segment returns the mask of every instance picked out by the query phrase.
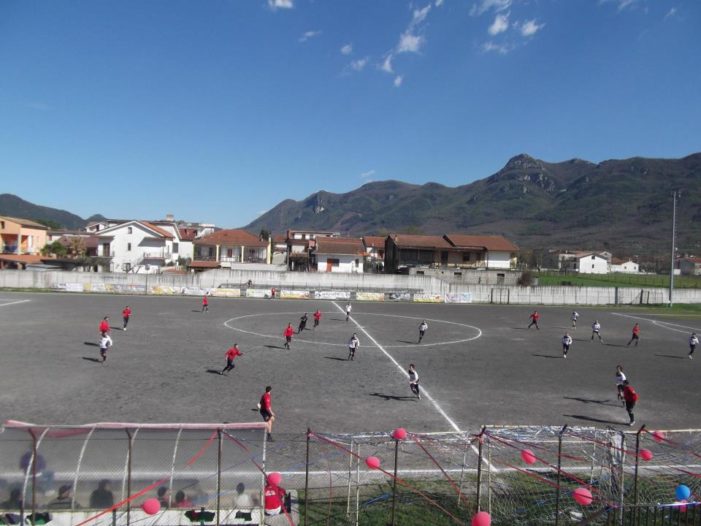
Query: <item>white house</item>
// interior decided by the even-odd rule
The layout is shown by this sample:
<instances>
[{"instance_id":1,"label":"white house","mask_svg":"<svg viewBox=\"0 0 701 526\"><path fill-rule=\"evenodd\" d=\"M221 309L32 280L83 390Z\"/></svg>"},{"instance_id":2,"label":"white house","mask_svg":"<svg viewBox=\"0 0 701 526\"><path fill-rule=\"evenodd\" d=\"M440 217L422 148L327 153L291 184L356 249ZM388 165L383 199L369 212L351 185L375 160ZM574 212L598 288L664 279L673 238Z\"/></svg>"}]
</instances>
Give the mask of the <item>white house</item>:
<instances>
[{"instance_id":1,"label":"white house","mask_svg":"<svg viewBox=\"0 0 701 526\"><path fill-rule=\"evenodd\" d=\"M268 263L269 243L244 230L236 229L226 229L217 231L194 241L195 247L194 259L189 266L192 270L203 270L211 268L231 268L234 263Z\"/></svg>"},{"instance_id":2,"label":"white house","mask_svg":"<svg viewBox=\"0 0 701 526\"><path fill-rule=\"evenodd\" d=\"M458 258L463 260L457 266L474 267L484 267L490 269L510 269L515 267L519 250L517 246L502 236L455 234L447 234L442 237L454 247L458 254ZM450 254L448 257L450 262Z\"/></svg>"},{"instance_id":3,"label":"white house","mask_svg":"<svg viewBox=\"0 0 701 526\"><path fill-rule=\"evenodd\" d=\"M171 232L149 222L132 220L93 230L99 238L99 242L96 255L111 258L110 268L111 272L159 273L165 265L172 265L177 262L179 251L178 238Z\"/></svg>"},{"instance_id":4,"label":"white house","mask_svg":"<svg viewBox=\"0 0 701 526\"><path fill-rule=\"evenodd\" d=\"M363 242L359 239L354 238L328 237L317 237L314 253L317 271L323 272L363 273L364 249Z\"/></svg>"},{"instance_id":5,"label":"white house","mask_svg":"<svg viewBox=\"0 0 701 526\"><path fill-rule=\"evenodd\" d=\"M589 253L587 254L578 255L576 259L576 266L575 270L583 274L607 274L609 271L609 263L607 259L596 253Z\"/></svg>"},{"instance_id":6,"label":"white house","mask_svg":"<svg viewBox=\"0 0 701 526\"><path fill-rule=\"evenodd\" d=\"M616 258L611 258L610 271L616 273L639 273L639 264L629 259L627 260L623 260Z\"/></svg>"}]
</instances>

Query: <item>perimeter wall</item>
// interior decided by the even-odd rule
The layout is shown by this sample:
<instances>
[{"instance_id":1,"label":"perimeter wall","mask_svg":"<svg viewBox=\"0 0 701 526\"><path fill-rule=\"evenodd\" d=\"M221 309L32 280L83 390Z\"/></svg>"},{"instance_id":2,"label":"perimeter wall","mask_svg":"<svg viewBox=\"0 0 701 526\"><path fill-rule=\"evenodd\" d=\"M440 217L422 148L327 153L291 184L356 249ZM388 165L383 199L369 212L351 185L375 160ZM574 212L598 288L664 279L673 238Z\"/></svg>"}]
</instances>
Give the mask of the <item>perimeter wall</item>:
<instances>
[{"instance_id":1,"label":"perimeter wall","mask_svg":"<svg viewBox=\"0 0 701 526\"><path fill-rule=\"evenodd\" d=\"M272 288L276 289L277 297L301 299L334 299L384 301L409 301L435 303L475 303L541 305L603 305L664 304L669 301L669 290L662 288L601 287L531 287L459 284L447 282L433 276L361 274L311 273L239 270L217 270L187 275L165 274L151 275L143 274L87 273L56 271L5 270L0 272L0 289L36 289L75 292L118 293L164 295L196 295L207 294L225 297L269 297ZM701 289L676 289L673 298L675 304L701 303Z\"/></svg>"}]
</instances>

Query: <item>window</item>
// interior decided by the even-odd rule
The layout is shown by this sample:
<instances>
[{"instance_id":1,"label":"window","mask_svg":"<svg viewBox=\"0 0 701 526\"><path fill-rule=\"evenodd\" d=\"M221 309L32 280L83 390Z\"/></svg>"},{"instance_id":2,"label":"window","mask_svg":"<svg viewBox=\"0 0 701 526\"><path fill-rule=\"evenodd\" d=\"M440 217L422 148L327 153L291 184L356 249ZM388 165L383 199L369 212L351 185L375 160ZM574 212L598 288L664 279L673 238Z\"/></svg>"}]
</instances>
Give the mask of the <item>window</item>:
<instances>
[{"instance_id":1,"label":"window","mask_svg":"<svg viewBox=\"0 0 701 526\"><path fill-rule=\"evenodd\" d=\"M133 232L133 230L131 226L129 226L127 230L128 235L129 234L132 234Z\"/></svg>"},{"instance_id":2,"label":"window","mask_svg":"<svg viewBox=\"0 0 701 526\"><path fill-rule=\"evenodd\" d=\"M5 221L0 221L0 228L4 229L5 227Z\"/></svg>"},{"instance_id":3,"label":"window","mask_svg":"<svg viewBox=\"0 0 701 526\"><path fill-rule=\"evenodd\" d=\"M592 267L590 268L594 269L595 268L595 264L593 263L592 262Z\"/></svg>"},{"instance_id":4,"label":"window","mask_svg":"<svg viewBox=\"0 0 701 526\"><path fill-rule=\"evenodd\" d=\"M127 251L131 251L132 249L132 245L131 243L127 243Z\"/></svg>"},{"instance_id":5,"label":"window","mask_svg":"<svg viewBox=\"0 0 701 526\"><path fill-rule=\"evenodd\" d=\"M172 250L173 254L177 254L179 250L179 244L174 242L172 245Z\"/></svg>"},{"instance_id":6,"label":"window","mask_svg":"<svg viewBox=\"0 0 701 526\"><path fill-rule=\"evenodd\" d=\"M462 254L462 258L463 262L469 262L470 260L470 254L469 252L465 252Z\"/></svg>"},{"instance_id":7,"label":"window","mask_svg":"<svg viewBox=\"0 0 701 526\"><path fill-rule=\"evenodd\" d=\"M227 251L227 258L233 258L233 248L228 248Z\"/></svg>"}]
</instances>

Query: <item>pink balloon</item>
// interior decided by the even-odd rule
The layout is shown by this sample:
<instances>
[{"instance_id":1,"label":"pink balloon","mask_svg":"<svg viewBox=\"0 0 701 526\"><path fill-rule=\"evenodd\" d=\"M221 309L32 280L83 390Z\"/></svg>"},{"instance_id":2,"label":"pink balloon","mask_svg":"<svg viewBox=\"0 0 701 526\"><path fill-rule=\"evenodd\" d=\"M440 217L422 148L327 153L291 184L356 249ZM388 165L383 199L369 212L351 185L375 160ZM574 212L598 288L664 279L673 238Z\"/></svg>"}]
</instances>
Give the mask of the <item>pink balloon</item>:
<instances>
[{"instance_id":1,"label":"pink balloon","mask_svg":"<svg viewBox=\"0 0 701 526\"><path fill-rule=\"evenodd\" d=\"M666 437L665 438L665 433L662 431L653 431L652 434L653 439L657 442L660 443L664 441Z\"/></svg>"},{"instance_id":2,"label":"pink balloon","mask_svg":"<svg viewBox=\"0 0 701 526\"><path fill-rule=\"evenodd\" d=\"M161 507L159 500L156 498L149 498L143 502L142 507L143 511L149 515L153 515L159 512Z\"/></svg>"},{"instance_id":3,"label":"pink balloon","mask_svg":"<svg viewBox=\"0 0 701 526\"><path fill-rule=\"evenodd\" d=\"M379 458L374 456L370 456L365 459L366 464L369 468L374 469L379 469L380 467L381 462Z\"/></svg>"},{"instance_id":4,"label":"pink balloon","mask_svg":"<svg viewBox=\"0 0 701 526\"><path fill-rule=\"evenodd\" d=\"M650 461L653 457L653 452L647 449L640 449L639 454L640 458L645 461Z\"/></svg>"},{"instance_id":5,"label":"pink balloon","mask_svg":"<svg viewBox=\"0 0 701 526\"><path fill-rule=\"evenodd\" d=\"M267 479L268 483L277 486L281 483L282 479L282 477L281 473L277 472L273 472L268 474Z\"/></svg>"},{"instance_id":6,"label":"pink balloon","mask_svg":"<svg viewBox=\"0 0 701 526\"><path fill-rule=\"evenodd\" d=\"M581 505L586 506L590 505L593 501L592 493L587 488L581 487L577 487L573 492L573 497L576 502Z\"/></svg>"},{"instance_id":7,"label":"pink balloon","mask_svg":"<svg viewBox=\"0 0 701 526\"><path fill-rule=\"evenodd\" d=\"M523 449L520 454L522 459L526 464L530 465L535 463L537 459L536 458L536 457L532 451L528 449Z\"/></svg>"},{"instance_id":8,"label":"pink balloon","mask_svg":"<svg viewBox=\"0 0 701 526\"><path fill-rule=\"evenodd\" d=\"M490 514L484 511L481 511L474 515L471 522L471 526L491 526L491 518Z\"/></svg>"},{"instance_id":9,"label":"pink balloon","mask_svg":"<svg viewBox=\"0 0 701 526\"><path fill-rule=\"evenodd\" d=\"M407 435L407 431L403 428L399 427L401 428L396 428L392 433L392 437L396 440L403 440L405 439Z\"/></svg>"},{"instance_id":10,"label":"pink balloon","mask_svg":"<svg viewBox=\"0 0 701 526\"><path fill-rule=\"evenodd\" d=\"M688 501L686 500L682 500L677 503L681 505L679 505L679 508L678 508L681 513L685 513L687 511L687 507L686 505Z\"/></svg>"}]
</instances>

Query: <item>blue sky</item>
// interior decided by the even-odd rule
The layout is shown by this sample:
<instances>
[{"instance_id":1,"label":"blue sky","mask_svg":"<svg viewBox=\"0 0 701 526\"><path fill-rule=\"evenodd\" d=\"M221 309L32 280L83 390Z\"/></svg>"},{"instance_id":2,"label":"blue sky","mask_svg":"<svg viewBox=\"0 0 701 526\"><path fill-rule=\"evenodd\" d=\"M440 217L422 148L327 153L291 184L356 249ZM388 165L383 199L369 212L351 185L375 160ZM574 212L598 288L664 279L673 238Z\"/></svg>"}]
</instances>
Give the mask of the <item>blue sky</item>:
<instances>
[{"instance_id":1,"label":"blue sky","mask_svg":"<svg viewBox=\"0 0 701 526\"><path fill-rule=\"evenodd\" d=\"M512 156L523 152L553 163L576 157L594 161L635 156L679 157L701 150L701 2L695 0L208 0L68 1L2 0L0 12L0 193L13 193L38 204L66 209L84 217L99 212L109 217L158 219L172 212L177 218L240 227L286 198L301 199L318 190L347 192L369 181L392 179L421 184L431 181L455 187L493 174Z\"/></svg>"}]
</instances>

